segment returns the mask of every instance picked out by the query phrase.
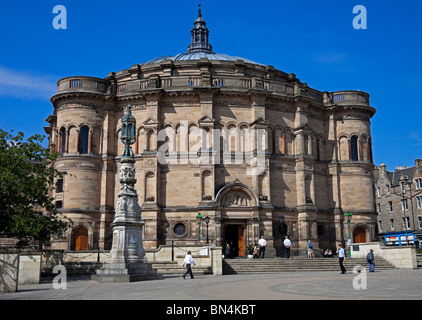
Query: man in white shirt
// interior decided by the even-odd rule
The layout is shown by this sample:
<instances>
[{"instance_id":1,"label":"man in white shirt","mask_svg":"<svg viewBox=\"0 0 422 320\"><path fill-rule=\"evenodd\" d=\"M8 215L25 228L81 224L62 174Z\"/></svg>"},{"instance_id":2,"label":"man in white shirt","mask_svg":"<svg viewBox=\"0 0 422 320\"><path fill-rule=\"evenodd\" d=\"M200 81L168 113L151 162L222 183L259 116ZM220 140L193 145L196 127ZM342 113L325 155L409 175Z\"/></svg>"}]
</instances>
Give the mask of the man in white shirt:
<instances>
[{"instance_id":1,"label":"man in white shirt","mask_svg":"<svg viewBox=\"0 0 422 320\"><path fill-rule=\"evenodd\" d=\"M184 259L183 266L183 268L186 264L187 269L186 273L183 276L184 280L188 272L190 275L192 280L194 277L191 268L191 267L192 262L195 266L196 265L192 257L191 252L192 251L188 251L187 254Z\"/></svg>"},{"instance_id":2,"label":"man in white shirt","mask_svg":"<svg viewBox=\"0 0 422 320\"><path fill-rule=\"evenodd\" d=\"M292 240L288 239L288 236L285 236L285 239L283 243L286 249L286 258L290 258L290 253L291 241Z\"/></svg>"},{"instance_id":3,"label":"man in white shirt","mask_svg":"<svg viewBox=\"0 0 422 320\"><path fill-rule=\"evenodd\" d=\"M347 273L346 272L346 270L343 264L344 261L346 260L345 255L345 250L343 249L341 244L338 244L337 251L339 259L339 263L341 270L341 274Z\"/></svg>"},{"instance_id":4,"label":"man in white shirt","mask_svg":"<svg viewBox=\"0 0 422 320\"><path fill-rule=\"evenodd\" d=\"M266 243L266 239L265 241L264 236L261 236L261 238L258 242L259 248L258 258L260 258L264 259L265 253Z\"/></svg>"}]
</instances>

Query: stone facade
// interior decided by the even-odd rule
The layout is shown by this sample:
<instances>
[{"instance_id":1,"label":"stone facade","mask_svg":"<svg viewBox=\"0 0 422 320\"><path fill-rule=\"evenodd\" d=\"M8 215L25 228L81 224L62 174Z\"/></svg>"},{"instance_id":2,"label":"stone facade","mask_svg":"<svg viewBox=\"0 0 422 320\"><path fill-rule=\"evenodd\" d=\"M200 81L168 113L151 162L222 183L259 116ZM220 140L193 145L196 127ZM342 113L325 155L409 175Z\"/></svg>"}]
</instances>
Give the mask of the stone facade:
<instances>
[{"instance_id":1,"label":"stone facade","mask_svg":"<svg viewBox=\"0 0 422 320\"><path fill-rule=\"evenodd\" d=\"M192 30L192 42L187 53L155 59L116 73L112 72L104 79L82 76L64 78L58 81L58 93L51 98L55 111L49 118L50 145L63 155L55 164L57 169L66 173L55 196L61 213L75 221L75 229L69 230L67 242L53 241L53 247L65 249L85 249L81 244L87 242L87 247L110 249L112 241L110 224L113 220L119 189L118 176L123 145L120 139L120 119L129 103L137 124L137 140L133 147L135 156L136 182L144 225L143 243L146 250L154 249L163 244L195 245L198 241L197 213L211 218L208 229L202 221L200 238L204 241L208 230L209 240L220 246L231 240L243 257L247 244L254 243L264 234L270 248L279 254L283 235L290 235L296 249L304 248L310 238L316 247L331 248L348 238L344 217L346 210L353 214L352 229L358 226L364 228L367 242L375 237L376 216L373 199L373 167L371 149L371 119L376 111L369 105L369 94L359 91L322 92L311 88L295 76L246 59L213 53L208 41L208 30L200 12ZM84 241L75 240L73 233L76 228L84 231Z\"/></svg>"},{"instance_id":2,"label":"stone facade","mask_svg":"<svg viewBox=\"0 0 422 320\"><path fill-rule=\"evenodd\" d=\"M420 233L422 230L422 160L416 158L414 167L397 167L395 171L387 171L387 167L383 164L375 169L375 196L376 208L378 215L378 228L380 233L386 233L410 230Z\"/></svg>"}]
</instances>

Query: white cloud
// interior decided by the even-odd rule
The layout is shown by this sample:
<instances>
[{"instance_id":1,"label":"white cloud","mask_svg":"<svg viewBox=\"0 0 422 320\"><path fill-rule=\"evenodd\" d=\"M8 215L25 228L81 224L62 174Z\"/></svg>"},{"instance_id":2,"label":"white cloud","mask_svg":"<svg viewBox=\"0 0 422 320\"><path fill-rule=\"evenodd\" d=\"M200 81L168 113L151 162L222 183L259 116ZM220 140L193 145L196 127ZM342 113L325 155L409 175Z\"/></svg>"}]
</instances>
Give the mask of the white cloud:
<instances>
[{"instance_id":1,"label":"white cloud","mask_svg":"<svg viewBox=\"0 0 422 320\"><path fill-rule=\"evenodd\" d=\"M57 92L57 78L53 76L49 75L28 72L16 71L0 65L0 96L8 96L25 99L48 99Z\"/></svg>"}]
</instances>

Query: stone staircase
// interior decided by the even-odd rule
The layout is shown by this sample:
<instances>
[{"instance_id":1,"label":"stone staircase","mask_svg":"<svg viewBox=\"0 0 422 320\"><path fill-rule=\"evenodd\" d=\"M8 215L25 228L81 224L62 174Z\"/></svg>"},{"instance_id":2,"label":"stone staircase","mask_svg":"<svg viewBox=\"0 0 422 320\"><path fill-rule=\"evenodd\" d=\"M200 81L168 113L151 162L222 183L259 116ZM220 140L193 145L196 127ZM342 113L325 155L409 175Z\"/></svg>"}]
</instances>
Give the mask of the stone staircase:
<instances>
[{"instance_id":1,"label":"stone staircase","mask_svg":"<svg viewBox=\"0 0 422 320\"><path fill-rule=\"evenodd\" d=\"M318 258L310 259L299 257L295 257L290 259L271 258L267 259L247 259L243 258L233 259L227 259L223 260L223 275L245 273L269 273L292 272L340 271L338 260L338 258ZM347 270L351 272L355 266L362 264L367 264L366 259L349 258L345 261L344 265ZM386 261L378 257L375 262L375 270L395 269L395 267ZM364 265L367 269L368 265Z\"/></svg>"},{"instance_id":2,"label":"stone staircase","mask_svg":"<svg viewBox=\"0 0 422 320\"><path fill-rule=\"evenodd\" d=\"M417 253L416 256L417 262L417 266L418 268L422 268L422 253Z\"/></svg>"},{"instance_id":3,"label":"stone staircase","mask_svg":"<svg viewBox=\"0 0 422 320\"><path fill-rule=\"evenodd\" d=\"M96 274L96 270L101 268L103 264L102 262L67 262L62 264L66 269L67 274L67 278L87 278L89 279L92 275ZM41 270L41 275L42 281L48 281L52 279L59 274L53 273L53 269L49 268Z\"/></svg>"},{"instance_id":4,"label":"stone staircase","mask_svg":"<svg viewBox=\"0 0 422 320\"><path fill-rule=\"evenodd\" d=\"M62 264L66 268L67 274L68 279L80 279L85 278L90 279L92 275L96 275L96 270L102 268L103 264L102 262L67 262ZM164 261L160 262L155 262L151 263L153 269L157 270L157 273L164 276L182 276L186 270L186 267L183 267L175 261ZM210 267L193 266L192 270L195 275L201 275L212 274L212 271ZM42 281L51 281L58 273L53 273L53 269L45 269L41 271Z\"/></svg>"},{"instance_id":5,"label":"stone staircase","mask_svg":"<svg viewBox=\"0 0 422 320\"><path fill-rule=\"evenodd\" d=\"M152 262L152 267L157 270L158 273L165 276L173 275L176 276L182 276L186 271L186 267L183 267L180 265L175 261L165 261L161 262ZM212 274L212 271L210 267L203 267L196 265L197 266L192 266L192 271L195 276L196 274L201 275Z\"/></svg>"}]
</instances>

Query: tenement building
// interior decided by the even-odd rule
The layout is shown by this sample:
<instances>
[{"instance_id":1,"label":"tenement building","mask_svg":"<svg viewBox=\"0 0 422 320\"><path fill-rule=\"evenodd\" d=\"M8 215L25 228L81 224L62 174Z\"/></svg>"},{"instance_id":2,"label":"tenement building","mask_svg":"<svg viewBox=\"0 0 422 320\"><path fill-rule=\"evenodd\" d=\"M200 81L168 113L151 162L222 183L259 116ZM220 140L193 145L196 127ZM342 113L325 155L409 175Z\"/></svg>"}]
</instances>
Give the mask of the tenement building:
<instances>
[{"instance_id":1,"label":"tenement building","mask_svg":"<svg viewBox=\"0 0 422 320\"><path fill-rule=\"evenodd\" d=\"M124 146L120 140L121 120L129 105L136 122L137 140L133 147L136 161L136 185L144 223L144 248L152 251L161 245L193 245L207 240L217 245L232 242L239 255L244 256L247 246L264 236L268 245L267 253L279 254L283 238L287 234L293 242L292 250L304 249L308 240L312 240L315 247L332 248L339 242L345 243L349 236L344 214L348 212L353 214L351 226L353 241L372 241L375 237L377 219L373 198L373 168L371 148L371 119L376 111L370 106L368 93L358 91L321 92L310 87L294 75L244 58L215 53L209 41L209 32L200 10L191 33L191 43L185 52L177 55L165 56L132 66L120 72L111 72L104 78L73 76L58 80L58 92L51 99L55 111L47 118L50 146L62 154L54 165L66 175L58 182L54 197L60 212L74 221L74 227L68 232L66 241L55 239L51 247L71 250L110 249L112 240L110 224L113 220L119 187L118 174ZM199 235L197 215L210 218L207 225L203 218Z\"/></svg>"},{"instance_id":2,"label":"tenement building","mask_svg":"<svg viewBox=\"0 0 422 320\"><path fill-rule=\"evenodd\" d=\"M378 214L378 228L381 235L394 235L394 233L401 234L408 232L409 234L422 235L422 159L415 159L415 167L396 167L395 171L387 171L387 167L383 164L374 170L375 182L375 192L376 210ZM398 245L400 236L395 236L391 240L387 239L387 244L394 245Z\"/></svg>"}]
</instances>

